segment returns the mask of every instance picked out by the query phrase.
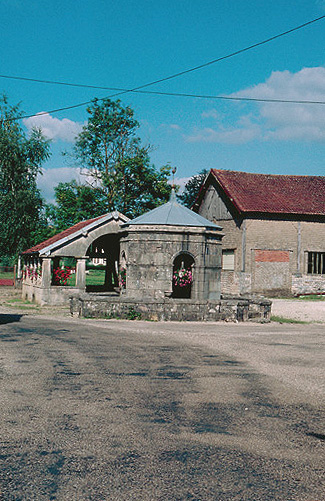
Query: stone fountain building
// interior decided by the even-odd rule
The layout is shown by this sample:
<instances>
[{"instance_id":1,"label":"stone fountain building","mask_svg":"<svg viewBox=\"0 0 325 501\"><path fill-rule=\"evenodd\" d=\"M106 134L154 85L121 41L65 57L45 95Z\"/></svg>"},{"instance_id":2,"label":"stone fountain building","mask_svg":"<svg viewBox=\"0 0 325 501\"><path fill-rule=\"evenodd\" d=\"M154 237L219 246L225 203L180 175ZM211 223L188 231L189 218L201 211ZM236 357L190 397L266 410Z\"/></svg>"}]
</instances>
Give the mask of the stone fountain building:
<instances>
[{"instance_id":1,"label":"stone fountain building","mask_svg":"<svg viewBox=\"0 0 325 501\"><path fill-rule=\"evenodd\" d=\"M221 247L222 236L221 227L177 203L174 191L169 202L137 218L122 225L120 244L121 266L126 263L126 288L122 290L124 297L143 301L148 299L159 300L166 298L173 298L199 300L213 300L220 299ZM179 270L191 270L191 283L186 287L177 287L173 278Z\"/></svg>"}]
</instances>

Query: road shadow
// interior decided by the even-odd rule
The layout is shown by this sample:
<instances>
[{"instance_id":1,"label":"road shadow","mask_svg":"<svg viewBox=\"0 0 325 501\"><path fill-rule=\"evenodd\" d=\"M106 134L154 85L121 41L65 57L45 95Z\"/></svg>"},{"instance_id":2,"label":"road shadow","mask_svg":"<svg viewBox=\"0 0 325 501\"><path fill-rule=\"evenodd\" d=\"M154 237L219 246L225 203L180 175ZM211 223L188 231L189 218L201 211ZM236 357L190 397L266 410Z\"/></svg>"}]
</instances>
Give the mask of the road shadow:
<instances>
[{"instance_id":1,"label":"road shadow","mask_svg":"<svg viewBox=\"0 0 325 501\"><path fill-rule=\"evenodd\" d=\"M0 325L8 324L10 323L19 322L23 315L13 314L0 314Z\"/></svg>"}]
</instances>

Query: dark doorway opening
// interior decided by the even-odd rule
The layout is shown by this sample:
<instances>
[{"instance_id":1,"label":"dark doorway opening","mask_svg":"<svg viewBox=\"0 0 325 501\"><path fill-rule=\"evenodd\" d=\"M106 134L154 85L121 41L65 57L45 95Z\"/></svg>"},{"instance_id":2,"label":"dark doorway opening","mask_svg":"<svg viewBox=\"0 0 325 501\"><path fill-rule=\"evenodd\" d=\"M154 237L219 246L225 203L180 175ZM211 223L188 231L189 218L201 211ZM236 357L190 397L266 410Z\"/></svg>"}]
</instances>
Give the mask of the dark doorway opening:
<instances>
[{"instance_id":1,"label":"dark doorway opening","mask_svg":"<svg viewBox=\"0 0 325 501\"><path fill-rule=\"evenodd\" d=\"M186 253L181 253L174 259L173 266L173 288L172 297L177 298L183 298L187 299L191 298L192 286L193 282L194 264L194 258L190 254Z\"/></svg>"},{"instance_id":2,"label":"dark doorway opening","mask_svg":"<svg viewBox=\"0 0 325 501\"><path fill-rule=\"evenodd\" d=\"M87 251L87 256L89 256L86 266L86 292L119 292L118 274L119 258L120 245L119 244L119 236L114 234L108 234L100 237L91 244Z\"/></svg>"}]
</instances>

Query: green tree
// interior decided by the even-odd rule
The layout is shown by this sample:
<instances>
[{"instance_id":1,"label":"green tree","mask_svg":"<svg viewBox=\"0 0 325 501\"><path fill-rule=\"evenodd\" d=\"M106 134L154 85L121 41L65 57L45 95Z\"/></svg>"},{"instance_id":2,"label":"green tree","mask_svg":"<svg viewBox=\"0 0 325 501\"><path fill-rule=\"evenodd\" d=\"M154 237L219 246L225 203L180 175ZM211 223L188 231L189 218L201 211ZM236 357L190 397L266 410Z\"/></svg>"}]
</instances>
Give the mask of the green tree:
<instances>
[{"instance_id":1,"label":"green tree","mask_svg":"<svg viewBox=\"0 0 325 501\"><path fill-rule=\"evenodd\" d=\"M104 214L109 211L107 199L102 189L82 184L78 184L75 179L69 182L61 183L55 187L55 204L48 205L46 215L52 226L57 233L83 220L94 218Z\"/></svg>"},{"instance_id":2,"label":"green tree","mask_svg":"<svg viewBox=\"0 0 325 501\"><path fill-rule=\"evenodd\" d=\"M158 170L150 164L149 147L142 146L140 138L136 135L139 125L131 108L122 106L121 102L105 99L100 102L95 98L87 110L89 116L88 121L77 138L74 150L74 155L79 163L94 180L94 186L101 188L107 199L107 211L118 210L129 217L134 217L167 201L171 190L168 180L171 170L169 166L164 166Z\"/></svg>"},{"instance_id":3,"label":"green tree","mask_svg":"<svg viewBox=\"0 0 325 501\"><path fill-rule=\"evenodd\" d=\"M19 122L22 113L19 105L10 106L6 96L1 96L0 101L0 258L11 258L34 243L42 213L42 199L36 184L36 177L41 171L41 165L49 156L49 143L42 135L41 130L33 129L29 137L27 137Z\"/></svg>"},{"instance_id":4,"label":"green tree","mask_svg":"<svg viewBox=\"0 0 325 501\"><path fill-rule=\"evenodd\" d=\"M192 176L186 184L184 190L178 197L178 198L182 204L189 208L192 207L199 193L201 187L209 171L203 168L197 175Z\"/></svg>"},{"instance_id":5,"label":"green tree","mask_svg":"<svg viewBox=\"0 0 325 501\"><path fill-rule=\"evenodd\" d=\"M167 183L170 176L171 168L169 165L164 166L157 170L154 165L150 165L150 159L146 149L140 149L135 156L126 158L118 164L115 175L111 179L107 180L110 186L114 185L115 196L112 205L113 208L121 212L129 218L133 218L158 206L168 201L171 191L171 186Z\"/></svg>"},{"instance_id":6,"label":"green tree","mask_svg":"<svg viewBox=\"0 0 325 501\"><path fill-rule=\"evenodd\" d=\"M134 113L132 109L128 107L124 108L119 100L113 101L107 98L102 100L94 99L91 105L87 108L88 118L88 123L83 128L82 132L78 135L75 146L75 154L81 165L90 171L91 175L101 180L104 176L108 176L115 173L116 167L122 160L129 156L140 143L140 139L136 135L139 124L134 117Z\"/></svg>"}]
</instances>

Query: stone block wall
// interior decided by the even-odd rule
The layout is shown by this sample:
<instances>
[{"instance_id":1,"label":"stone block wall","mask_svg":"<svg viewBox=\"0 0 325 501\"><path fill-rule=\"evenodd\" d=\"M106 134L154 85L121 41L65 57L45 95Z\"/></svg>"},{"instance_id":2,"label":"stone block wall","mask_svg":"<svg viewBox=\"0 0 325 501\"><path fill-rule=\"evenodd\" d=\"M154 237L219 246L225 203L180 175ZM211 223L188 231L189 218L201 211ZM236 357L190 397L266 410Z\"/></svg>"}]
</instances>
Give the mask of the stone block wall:
<instances>
[{"instance_id":1,"label":"stone block wall","mask_svg":"<svg viewBox=\"0 0 325 501\"><path fill-rule=\"evenodd\" d=\"M23 283L22 286L22 298L31 302L34 302L42 306L45 305L51 305L55 306L68 305L69 303L69 298L72 292L79 293L83 291L71 286L56 286L44 287L36 285Z\"/></svg>"},{"instance_id":2,"label":"stone block wall","mask_svg":"<svg viewBox=\"0 0 325 501\"><path fill-rule=\"evenodd\" d=\"M307 275L307 258L308 252L325 252L325 223L320 222L268 220L247 219L245 222L246 226L246 236L244 240L247 248L243 253L243 226L237 227L234 221L217 221L223 228L224 235L222 249L235 249L235 268L233 272L228 270L222 271L221 280L221 292L236 294L258 293L272 295L282 295L318 293L325 293L324 279L324 275ZM245 272L242 272L242 258L245 254Z\"/></svg>"},{"instance_id":3,"label":"stone block wall","mask_svg":"<svg viewBox=\"0 0 325 501\"><path fill-rule=\"evenodd\" d=\"M291 279L292 273L290 269L291 252L282 250L258 250L252 250L251 263L252 261L252 277L253 291L256 293L266 293L274 295L285 295L291 293Z\"/></svg>"},{"instance_id":4,"label":"stone block wall","mask_svg":"<svg viewBox=\"0 0 325 501\"><path fill-rule=\"evenodd\" d=\"M126 262L126 290L122 293L125 297L143 301L150 299L161 300L171 295L173 287L173 264L176 257L183 253L189 255L194 261L193 270L192 299L216 299L220 297L221 247L222 234L216 231L209 231L204 228L176 227L170 227L161 225L156 227L146 226L136 226L128 228L126 234L121 236L120 247L121 256L125 256Z\"/></svg>"},{"instance_id":5,"label":"stone block wall","mask_svg":"<svg viewBox=\"0 0 325 501\"><path fill-rule=\"evenodd\" d=\"M266 299L258 298L253 299L233 298L224 299L216 301L198 301L175 299L167 299L156 301L136 302L126 298L108 298L86 294L70 297L70 306L71 314L89 318L108 318L137 319L155 321L221 321L240 322L244 321L265 322L270 322L271 306L271 301Z\"/></svg>"},{"instance_id":6,"label":"stone block wall","mask_svg":"<svg viewBox=\"0 0 325 501\"><path fill-rule=\"evenodd\" d=\"M292 294L294 295L321 294L325 294L325 275L293 275L292 280Z\"/></svg>"},{"instance_id":7,"label":"stone block wall","mask_svg":"<svg viewBox=\"0 0 325 501\"><path fill-rule=\"evenodd\" d=\"M223 270L221 273L221 288L222 294L239 295L239 294L244 295L250 294L251 290L251 273L246 273L228 270Z\"/></svg>"}]
</instances>

